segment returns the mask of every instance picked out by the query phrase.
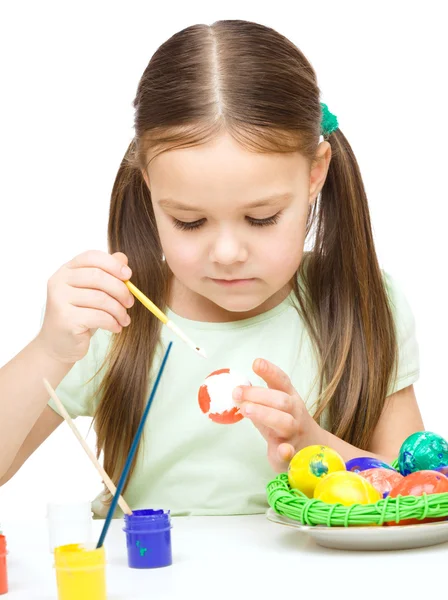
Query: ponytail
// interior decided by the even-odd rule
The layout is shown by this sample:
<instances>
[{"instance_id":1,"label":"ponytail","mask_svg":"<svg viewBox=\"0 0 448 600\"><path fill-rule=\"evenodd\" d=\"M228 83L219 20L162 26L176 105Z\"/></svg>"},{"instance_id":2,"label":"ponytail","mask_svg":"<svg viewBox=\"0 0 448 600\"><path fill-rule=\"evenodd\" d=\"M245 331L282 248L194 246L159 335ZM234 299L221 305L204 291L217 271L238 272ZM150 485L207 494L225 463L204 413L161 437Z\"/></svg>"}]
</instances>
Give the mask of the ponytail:
<instances>
[{"instance_id":1,"label":"ponytail","mask_svg":"<svg viewBox=\"0 0 448 600\"><path fill-rule=\"evenodd\" d=\"M313 227L315 232L315 245L312 253L307 254L301 268L305 288L300 291L298 283L295 289L306 323L319 354L320 368L318 408L314 416L318 421L325 408L329 406L330 427L333 434L354 445L367 449L384 405L390 380L397 366L397 345L394 321L375 250L367 199L359 168L351 147L341 130L337 128L329 138L332 149L332 158L319 203L314 206L310 217L309 230Z\"/></svg>"}]
</instances>

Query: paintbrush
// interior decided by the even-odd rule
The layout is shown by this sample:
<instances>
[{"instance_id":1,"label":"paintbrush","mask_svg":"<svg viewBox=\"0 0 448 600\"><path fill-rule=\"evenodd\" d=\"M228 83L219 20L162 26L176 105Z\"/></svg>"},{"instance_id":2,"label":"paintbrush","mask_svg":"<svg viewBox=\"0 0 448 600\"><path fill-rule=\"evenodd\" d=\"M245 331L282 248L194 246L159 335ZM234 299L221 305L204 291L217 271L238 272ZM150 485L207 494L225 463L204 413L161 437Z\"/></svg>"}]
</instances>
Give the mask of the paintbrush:
<instances>
[{"instance_id":1,"label":"paintbrush","mask_svg":"<svg viewBox=\"0 0 448 600\"><path fill-rule=\"evenodd\" d=\"M123 489L135 454L142 434L144 426L160 380L172 345L170 341L160 367L152 390L133 441L121 475L117 485L116 493L111 502L99 540L97 544L96 548L100 548L103 544L114 513L117 505L118 494L120 494Z\"/></svg>"},{"instance_id":2,"label":"paintbrush","mask_svg":"<svg viewBox=\"0 0 448 600\"><path fill-rule=\"evenodd\" d=\"M191 348L198 354L204 358L206 358L206 354L204 350L197 346L193 341L189 339L187 335L172 321L150 300L129 280L124 282L133 295L153 314L164 324L170 329Z\"/></svg>"},{"instance_id":3,"label":"paintbrush","mask_svg":"<svg viewBox=\"0 0 448 600\"><path fill-rule=\"evenodd\" d=\"M43 382L47 390L51 397L55 402L59 411L77 438L83 448L98 471L102 478L102 479L112 495L114 495L116 491L115 486L97 459L94 454L81 435L79 431L54 390L47 379L43 378ZM120 495L118 502L123 512L130 515L132 511L124 500Z\"/></svg>"}]
</instances>

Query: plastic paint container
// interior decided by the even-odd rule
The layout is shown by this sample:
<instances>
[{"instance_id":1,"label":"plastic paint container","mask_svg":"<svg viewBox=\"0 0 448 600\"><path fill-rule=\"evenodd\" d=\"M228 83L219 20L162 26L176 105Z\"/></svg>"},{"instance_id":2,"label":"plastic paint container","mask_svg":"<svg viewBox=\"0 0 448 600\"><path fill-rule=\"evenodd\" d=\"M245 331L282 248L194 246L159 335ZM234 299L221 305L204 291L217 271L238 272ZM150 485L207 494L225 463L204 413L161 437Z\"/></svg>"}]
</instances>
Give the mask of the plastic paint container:
<instances>
[{"instance_id":1,"label":"plastic paint container","mask_svg":"<svg viewBox=\"0 0 448 600\"><path fill-rule=\"evenodd\" d=\"M170 511L146 509L132 511L132 515L124 515L125 526L122 530L126 532L128 559L128 567L140 569L165 567L172 564L171 529Z\"/></svg>"},{"instance_id":2,"label":"plastic paint container","mask_svg":"<svg viewBox=\"0 0 448 600\"><path fill-rule=\"evenodd\" d=\"M7 563L6 558L7 552L6 543L6 539L4 535L0 535L0 595L8 593Z\"/></svg>"},{"instance_id":3,"label":"plastic paint container","mask_svg":"<svg viewBox=\"0 0 448 600\"><path fill-rule=\"evenodd\" d=\"M47 503L47 514L49 537L50 551L52 552L57 547L70 544L82 544L89 545L92 541L92 513L90 500L80 502Z\"/></svg>"},{"instance_id":4,"label":"plastic paint container","mask_svg":"<svg viewBox=\"0 0 448 600\"><path fill-rule=\"evenodd\" d=\"M79 544L71 544L57 547L54 552L58 596L58 600L106 600L105 554L104 546L98 549L95 548L91 549L85 548Z\"/></svg>"}]
</instances>

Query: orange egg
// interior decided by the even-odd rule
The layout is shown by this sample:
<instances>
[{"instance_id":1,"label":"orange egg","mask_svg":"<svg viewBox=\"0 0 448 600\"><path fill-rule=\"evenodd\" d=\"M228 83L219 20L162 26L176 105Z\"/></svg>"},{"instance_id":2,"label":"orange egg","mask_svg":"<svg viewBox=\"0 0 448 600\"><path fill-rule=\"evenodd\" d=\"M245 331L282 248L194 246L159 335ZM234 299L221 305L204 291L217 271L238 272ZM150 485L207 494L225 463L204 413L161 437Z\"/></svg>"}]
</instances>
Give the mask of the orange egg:
<instances>
[{"instance_id":1,"label":"orange egg","mask_svg":"<svg viewBox=\"0 0 448 600\"><path fill-rule=\"evenodd\" d=\"M400 496L420 496L424 494L434 494L448 492L448 478L441 473L431 470L421 470L410 474L404 477L392 490L389 495L392 499ZM416 519L401 519L398 523L391 521L386 524L390 525L402 525L417 524L447 520L447 517L440 517L438 518L427 518L422 520Z\"/></svg>"}]
</instances>

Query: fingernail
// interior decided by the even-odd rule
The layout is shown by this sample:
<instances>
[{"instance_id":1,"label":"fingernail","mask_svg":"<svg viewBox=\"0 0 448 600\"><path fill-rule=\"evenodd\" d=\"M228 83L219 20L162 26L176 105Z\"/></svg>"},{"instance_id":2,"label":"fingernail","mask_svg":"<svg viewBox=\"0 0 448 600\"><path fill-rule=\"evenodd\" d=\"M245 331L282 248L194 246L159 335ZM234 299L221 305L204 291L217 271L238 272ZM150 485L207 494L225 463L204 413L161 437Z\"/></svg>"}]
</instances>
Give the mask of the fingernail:
<instances>
[{"instance_id":1,"label":"fingernail","mask_svg":"<svg viewBox=\"0 0 448 600\"><path fill-rule=\"evenodd\" d=\"M128 279L131 277L132 273L131 269L127 266L126 265L122 267L121 271L122 275Z\"/></svg>"},{"instance_id":2,"label":"fingernail","mask_svg":"<svg viewBox=\"0 0 448 600\"><path fill-rule=\"evenodd\" d=\"M242 396L242 391L240 387L236 387L233 391L232 395L234 400L237 401L241 400Z\"/></svg>"},{"instance_id":3,"label":"fingernail","mask_svg":"<svg viewBox=\"0 0 448 600\"><path fill-rule=\"evenodd\" d=\"M266 366L266 362L262 359L259 359L258 364L259 371L260 370L265 370Z\"/></svg>"},{"instance_id":4,"label":"fingernail","mask_svg":"<svg viewBox=\"0 0 448 600\"><path fill-rule=\"evenodd\" d=\"M248 416L252 414L252 409L251 405L247 405L242 408L243 415Z\"/></svg>"}]
</instances>

